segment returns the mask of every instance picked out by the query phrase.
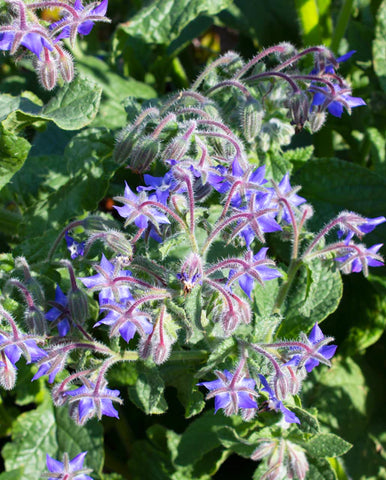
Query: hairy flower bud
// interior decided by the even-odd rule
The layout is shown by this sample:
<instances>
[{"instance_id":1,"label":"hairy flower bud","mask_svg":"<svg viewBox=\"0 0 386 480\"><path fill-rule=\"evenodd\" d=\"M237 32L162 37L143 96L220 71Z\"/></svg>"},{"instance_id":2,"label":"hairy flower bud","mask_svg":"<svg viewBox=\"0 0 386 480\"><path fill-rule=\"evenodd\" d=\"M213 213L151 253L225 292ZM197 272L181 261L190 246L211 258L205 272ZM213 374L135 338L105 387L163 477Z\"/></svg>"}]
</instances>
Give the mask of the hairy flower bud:
<instances>
[{"instance_id":1,"label":"hairy flower bud","mask_svg":"<svg viewBox=\"0 0 386 480\"><path fill-rule=\"evenodd\" d=\"M315 111L310 114L308 119L309 121L309 125L312 133L319 131L322 127L326 119L326 112L317 112Z\"/></svg>"},{"instance_id":2,"label":"hairy flower bud","mask_svg":"<svg viewBox=\"0 0 386 480\"><path fill-rule=\"evenodd\" d=\"M283 400L287 397L289 390L289 384L286 376L285 376L282 372L274 376L273 383L273 388L275 395L279 400Z\"/></svg>"},{"instance_id":3,"label":"hairy flower bud","mask_svg":"<svg viewBox=\"0 0 386 480\"><path fill-rule=\"evenodd\" d=\"M309 469L309 465L305 454L303 450L299 446L292 443L293 442L286 441L286 446L288 454L289 459L289 463L287 467L288 473L291 477L289 478L295 478L300 480L304 480Z\"/></svg>"},{"instance_id":4,"label":"hairy flower bud","mask_svg":"<svg viewBox=\"0 0 386 480\"><path fill-rule=\"evenodd\" d=\"M181 268L181 273L177 274L177 278L183 283L184 287L184 293L186 294L190 293L197 283L201 283L202 281L203 270L201 257L195 253L191 253L186 259L183 264Z\"/></svg>"},{"instance_id":5,"label":"hairy flower bud","mask_svg":"<svg viewBox=\"0 0 386 480\"><path fill-rule=\"evenodd\" d=\"M121 131L118 135L116 140L116 144L114 149L113 156L114 161L121 165L122 165L129 160L132 151L139 139L140 134L138 130L129 125Z\"/></svg>"},{"instance_id":6,"label":"hairy flower bud","mask_svg":"<svg viewBox=\"0 0 386 480\"><path fill-rule=\"evenodd\" d=\"M301 129L307 120L309 115L310 108L310 104L308 96L302 91L293 95L289 100L288 105L289 111L289 115L293 124L294 124L297 129Z\"/></svg>"},{"instance_id":7,"label":"hairy flower bud","mask_svg":"<svg viewBox=\"0 0 386 480\"><path fill-rule=\"evenodd\" d=\"M68 52L64 50L60 49L59 56L57 62L59 68L59 72L61 76L65 82L69 83L73 80L74 76L74 65L72 55Z\"/></svg>"},{"instance_id":8,"label":"hairy flower bud","mask_svg":"<svg viewBox=\"0 0 386 480\"><path fill-rule=\"evenodd\" d=\"M245 138L249 143L253 142L260 131L262 125L262 121L264 116L264 111L262 106L260 102L252 97L250 97L242 108L240 114L242 129Z\"/></svg>"},{"instance_id":9,"label":"hairy flower bud","mask_svg":"<svg viewBox=\"0 0 386 480\"><path fill-rule=\"evenodd\" d=\"M44 313L40 309L33 305L26 309L24 318L26 323L28 327L31 332L37 335L43 335L47 334L48 329L47 324Z\"/></svg>"},{"instance_id":10,"label":"hairy flower bud","mask_svg":"<svg viewBox=\"0 0 386 480\"><path fill-rule=\"evenodd\" d=\"M68 294L67 301L68 299L68 308L70 312L71 317L75 323L83 324L86 320L88 316L88 298L85 292L84 292L78 288L74 289L71 289Z\"/></svg>"},{"instance_id":11,"label":"hairy flower bud","mask_svg":"<svg viewBox=\"0 0 386 480\"><path fill-rule=\"evenodd\" d=\"M268 438L262 438L258 440L259 444L259 445L254 451L251 456L251 459L256 461L261 460L266 457L270 456L277 447L277 440Z\"/></svg>"},{"instance_id":12,"label":"hairy flower bud","mask_svg":"<svg viewBox=\"0 0 386 480\"><path fill-rule=\"evenodd\" d=\"M17 372L16 368L4 353L4 351L1 351L0 356L0 384L4 389L9 390L13 390L16 380Z\"/></svg>"},{"instance_id":13,"label":"hairy flower bud","mask_svg":"<svg viewBox=\"0 0 386 480\"><path fill-rule=\"evenodd\" d=\"M54 60L52 59L48 49L45 48L44 51L45 57L43 61L37 59L34 61L34 65L37 71L40 81L42 85L45 89L50 91L56 86L58 73L58 68Z\"/></svg>"},{"instance_id":14,"label":"hairy flower bud","mask_svg":"<svg viewBox=\"0 0 386 480\"><path fill-rule=\"evenodd\" d=\"M133 149L130 158L128 167L136 173L141 173L145 172L156 159L159 153L160 149L160 141L151 137L144 137Z\"/></svg>"}]
</instances>

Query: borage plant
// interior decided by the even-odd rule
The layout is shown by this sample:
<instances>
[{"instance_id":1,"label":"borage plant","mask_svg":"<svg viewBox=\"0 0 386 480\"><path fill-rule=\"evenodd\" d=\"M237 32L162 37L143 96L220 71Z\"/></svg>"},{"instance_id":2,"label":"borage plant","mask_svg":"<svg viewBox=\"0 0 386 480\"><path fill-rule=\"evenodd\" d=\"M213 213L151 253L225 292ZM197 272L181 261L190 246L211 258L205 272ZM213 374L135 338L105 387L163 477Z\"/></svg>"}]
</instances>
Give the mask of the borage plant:
<instances>
[{"instance_id":1,"label":"borage plant","mask_svg":"<svg viewBox=\"0 0 386 480\"><path fill-rule=\"evenodd\" d=\"M281 147L288 144L295 132L305 128L313 132L321 128L328 112L338 117L365 102L351 95L350 86L336 73L340 62L348 59L352 52L338 59L325 47L311 47L298 52L291 44L280 44L264 50L247 63L232 51L212 62L189 88L136 111L136 117L118 134L113 154L117 167L128 167L125 188L114 198L115 220L91 214L66 225L50 248L45 262L30 265L23 256L15 258L14 270L3 274L0 341L0 382L5 389L13 390L20 356L36 366L32 381L48 376L54 405L62 412L65 408L76 424L83 426L94 417L119 417L125 408L121 392L114 387L114 371L131 372L129 398L148 413L163 413L167 407L163 393L166 384L176 387L187 418L202 414L179 440L175 459L166 468L170 479L182 471L185 478L208 479L233 452L258 462L254 479L314 479L333 471L327 458L344 454L351 445L335 435L321 432L315 410L303 408L299 393L308 374L321 363L329 367L337 348L332 337L324 334L318 324L337 307L340 296L340 273L367 272L369 268L383 265L379 244L368 247L361 242L363 236L385 221L385 217L369 218L344 210L315 234L307 228L314 209L292 184ZM62 40L89 33L95 21L105 20L107 2L88 4L48 1L27 4L14 0L12 22L1 27L0 47L13 54L22 47L32 52L43 87L53 89L59 74L69 83L74 75L70 55L63 49ZM61 463L47 455L48 478L89 479L84 452L70 460L66 453ZM61 20L46 26L35 13L41 8L60 8ZM164 439L179 437L173 431L153 431ZM315 65L304 73L303 61L312 56ZM49 264L50 276L39 279L39 270ZM190 441L199 452L194 457L185 444ZM46 291L55 291L55 298L46 302Z\"/></svg>"}]
</instances>

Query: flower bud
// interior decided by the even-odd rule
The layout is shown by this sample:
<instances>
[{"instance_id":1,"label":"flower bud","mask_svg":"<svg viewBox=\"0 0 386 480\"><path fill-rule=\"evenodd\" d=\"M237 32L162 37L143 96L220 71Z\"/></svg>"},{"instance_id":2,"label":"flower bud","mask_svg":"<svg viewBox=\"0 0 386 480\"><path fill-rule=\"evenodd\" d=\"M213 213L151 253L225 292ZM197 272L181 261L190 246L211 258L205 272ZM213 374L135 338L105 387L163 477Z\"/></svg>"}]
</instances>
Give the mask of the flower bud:
<instances>
[{"instance_id":1,"label":"flower bud","mask_svg":"<svg viewBox=\"0 0 386 480\"><path fill-rule=\"evenodd\" d=\"M14 388L16 380L17 372L16 368L4 353L3 350L0 355L0 384L3 388L7 390L11 390Z\"/></svg>"},{"instance_id":2,"label":"flower bud","mask_svg":"<svg viewBox=\"0 0 386 480\"><path fill-rule=\"evenodd\" d=\"M44 314L40 309L33 305L26 309L24 318L29 330L33 333L37 335L43 335L47 334L48 329L47 328L47 322Z\"/></svg>"},{"instance_id":3,"label":"flower bud","mask_svg":"<svg viewBox=\"0 0 386 480\"><path fill-rule=\"evenodd\" d=\"M197 126L195 121L192 121L184 135L175 138L168 144L164 150L163 156L163 160L173 159L177 161L181 160L187 152L190 146L191 142L191 138Z\"/></svg>"},{"instance_id":4,"label":"flower bud","mask_svg":"<svg viewBox=\"0 0 386 480\"><path fill-rule=\"evenodd\" d=\"M267 438L262 438L257 441L260 443L259 445L254 451L251 456L251 459L256 461L261 460L266 457L271 456L277 446L277 442L273 439Z\"/></svg>"},{"instance_id":5,"label":"flower bud","mask_svg":"<svg viewBox=\"0 0 386 480\"><path fill-rule=\"evenodd\" d=\"M132 247L130 243L127 239L125 235L118 231L110 230L104 234L103 240L108 247L113 251L118 254L131 259L133 255Z\"/></svg>"},{"instance_id":6,"label":"flower bud","mask_svg":"<svg viewBox=\"0 0 386 480\"><path fill-rule=\"evenodd\" d=\"M312 133L319 131L322 127L326 119L326 113L324 112L319 112L315 111L310 114L308 121L309 119L309 125Z\"/></svg>"},{"instance_id":7,"label":"flower bud","mask_svg":"<svg viewBox=\"0 0 386 480\"><path fill-rule=\"evenodd\" d=\"M57 66L54 60L52 59L48 49L44 48L45 57L43 61L37 59L34 63L36 69L41 83L43 87L47 90L52 90L56 86L57 80Z\"/></svg>"},{"instance_id":8,"label":"flower bud","mask_svg":"<svg viewBox=\"0 0 386 480\"><path fill-rule=\"evenodd\" d=\"M163 343L159 343L154 347L153 356L154 362L158 365L159 365L163 363L167 360L170 355L171 351L171 346L168 341Z\"/></svg>"},{"instance_id":9,"label":"flower bud","mask_svg":"<svg viewBox=\"0 0 386 480\"><path fill-rule=\"evenodd\" d=\"M282 372L274 376L273 383L273 387L276 398L280 400L284 400L287 396L289 392L289 384L286 376L285 376Z\"/></svg>"},{"instance_id":10,"label":"flower bud","mask_svg":"<svg viewBox=\"0 0 386 480\"><path fill-rule=\"evenodd\" d=\"M59 56L57 61L59 69L60 74L64 81L68 83L69 83L73 80L74 76L74 65L72 57L70 53L64 50L59 51Z\"/></svg>"},{"instance_id":11,"label":"flower bud","mask_svg":"<svg viewBox=\"0 0 386 480\"><path fill-rule=\"evenodd\" d=\"M260 102L252 97L249 97L242 108L240 113L242 129L245 138L249 143L253 142L260 131L262 125L262 121L264 116L264 111Z\"/></svg>"},{"instance_id":12,"label":"flower bud","mask_svg":"<svg viewBox=\"0 0 386 480\"><path fill-rule=\"evenodd\" d=\"M62 406L67 402L69 398L65 393L61 387L62 384L57 384L52 388L51 393L52 398L54 405L58 407Z\"/></svg>"},{"instance_id":13,"label":"flower bud","mask_svg":"<svg viewBox=\"0 0 386 480\"><path fill-rule=\"evenodd\" d=\"M159 153L160 147L160 141L151 137L144 137L134 148L131 154L129 163L128 167L136 173L142 173L146 171L149 167L156 159Z\"/></svg>"},{"instance_id":14,"label":"flower bud","mask_svg":"<svg viewBox=\"0 0 386 480\"><path fill-rule=\"evenodd\" d=\"M234 310L229 310L223 313L222 318L222 323L224 331L224 333L228 336L236 329L239 323L240 319L238 313L233 309Z\"/></svg>"},{"instance_id":15,"label":"flower bud","mask_svg":"<svg viewBox=\"0 0 386 480\"><path fill-rule=\"evenodd\" d=\"M88 316L88 298L85 292L77 288L70 290L67 298L68 302L68 306L71 317L75 323L83 324L86 320Z\"/></svg>"},{"instance_id":16,"label":"flower bud","mask_svg":"<svg viewBox=\"0 0 386 480\"><path fill-rule=\"evenodd\" d=\"M305 454L303 450L298 446L292 443L293 442L286 441L286 445L289 458L288 473L293 476L290 478L295 478L300 480L304 480L309 469L309 465Z\"/></svg>"},{"instance_id":17,"label":"flower bud","mask_svg":"<svg viewBox=\"0 0 386 480\"><path fill-rule=\"evenodd\" d=\"M289 111L289 115L293 124L299 129L301 129L307 120L309 115L310 105L308 96L304 92L300 92L295 94L290 98L288 103Z\"/></svg>"},{"instance_id":18,"label":"flower bud","mask_svg":"<svg viewBox=\"0 0 386 480\"><path fill-rule=\"evenodd\" d=\"M119 134L117 138L117 142L114 149L113 156L114 161L121 165L122 165L128 160L133 149L139 139L140 133L130 125L122 130Z\"/></svg>"}]
</instances>

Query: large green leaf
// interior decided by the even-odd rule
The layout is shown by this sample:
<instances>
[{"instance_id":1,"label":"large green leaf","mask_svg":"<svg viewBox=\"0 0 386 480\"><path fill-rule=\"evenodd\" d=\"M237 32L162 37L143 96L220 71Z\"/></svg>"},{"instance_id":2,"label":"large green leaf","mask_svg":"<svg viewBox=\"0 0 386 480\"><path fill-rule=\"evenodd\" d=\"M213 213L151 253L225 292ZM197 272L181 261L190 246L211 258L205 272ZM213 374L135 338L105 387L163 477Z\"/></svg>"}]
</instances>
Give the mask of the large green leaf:
<instances>
[{"instance_id":1,"label":"large green leaf","mask_svg":"<svg viewBox=\"0 0 386 480\"><path fill-rule=\"evenodd\" d=\"M283 313L284 319L278 330L278 335L292 337L298 335L301 331L306 332L317 322L321 322L337 308L342 295L342 282L340 274L333 266L314 261L302 268L290 289Z\"/></svg>"},{"instance_id":2,"label":"large green leaf","mask_svg":"<svg viewBox=\"0 0 386 480\"><path fill-rule=\"evenodd\" d=\"M64 158L60 161L65 164L65 173L61 166L57 175L48 175L45 192L41 192L41 198L25 212L23 232L25 240L22 245L23 253L31 259L44 258L58 234L65 224L77 217L96 209L101 199L105 196L110 179L118 166L112 161L113 140L110 134L102 129L89 129L82 132L72 139L65 151ZM53 164L49 164L53 170Z\"/></svg>"},{"instance_id":3,"label":"large green leaf","mask_svg":"<svg viewBox=\"0 0 386 480\"><path fill-rule=\"evenodd\" d=\"M146 364L142 362L138 362L137 365L138 376L135 384L128 387L128 391L130 399L137 407L141 409L147 414L163 414L167 409L167 404L164 397L164 393L165 387L164 382L160 375L156 366Z\"/></svg>"},{"instance_id":4,"label":"large green leaf","mask_svg":"<svg viewBox=\"0 0 386 480\"><path fill-rule=\"evenodd\" d=\"M102 88L102 98L99 112L92 124L94 126L104 126L110 128L116 128L121 127L126 124L127 114L124 107L123 102L126 98L131 97L138 99L146 100L157 97L157 92L151 87L145 83L140 82L130 78L125 78L119 75L112 70L107 63L95 57L83 56L77 60L77 69L88 78L90 78L98 85Z\"/></svg>"},{"instance_id":5,"label":"large green leaf","mask_svg":"<svg viewBox=\"0 0 386 480\"><path fill-rule=\"evenodd\" d=\"M61 129L68 130L76 130L82 128L90 123L94 118L98 111L102 90L97 84L87 78L77 76L73 82L59 89L54 97L45 105L41 108L38 100L30 95L28 99L22 96L16 97L6 94L0 95L0 106L2 106L2 112L0 115L4 125L10 130L18 131L29 125L46 121L52 121L58 125Z\"/></svg>"},{"instance_id":6,"label":"large green leaf","mask_svg":"<svg viewBox=\"0 0 386 480\"><path fill-rule=\"evenodd\" d=\"M168 44L177 38L188 24L201 15L214 15L226 8L232 3L231 0L153 0L148 6L142 9L130 20L129 24L123 24L118 29L118 33L127 35L129 37L141 38L149 44Z\"/></svg>"},{"instance_id":7,"label":"large green leaf","mask_svg":"<svg viewBox=\"0 0 386 480\"><path fill-rule=\"evenodd\" d=\"M60 460L64 452L68 452L71 458L84 451L88 451L86 463L88 467L93 468L96 475L100 474L103 466L103 434L101 425L96 421L91 421L82 427L77 426L69 416L66 408L55 409L50 400L47 400L36 409L22 414L18 417L13 426L12 441L6 444L2 451L7 472L20 468L24 470L19 480L39 480L41 473L46 471L46 453Z\"/></svg>"},{"instance_id":8,"label":"large green leaf","mask_svg":"<svg viewBox=\"0 0 386 480\"><path fill-rule=\"evenodd\" d=\"M8 183L13 176L23 165L28 155L31 146L27 140L18 136L7 130L0 124L0 189Z\"/></svg>"}]
</instances>

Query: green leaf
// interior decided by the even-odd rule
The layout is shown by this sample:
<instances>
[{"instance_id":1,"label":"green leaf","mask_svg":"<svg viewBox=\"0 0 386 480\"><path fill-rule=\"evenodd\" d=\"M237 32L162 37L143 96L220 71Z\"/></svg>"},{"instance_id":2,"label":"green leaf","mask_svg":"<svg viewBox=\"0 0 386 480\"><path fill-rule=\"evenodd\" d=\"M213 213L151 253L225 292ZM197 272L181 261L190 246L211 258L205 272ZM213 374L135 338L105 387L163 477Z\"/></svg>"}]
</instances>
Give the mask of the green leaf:
<instances>
[{"instance_id":1,"label":"green leaf","mask_svg":"<svg viewBox=\"0 0 386 480\"><path fill-rule=\"evenodd\" d=\"M302 431L306 433L314 434L318 434L320 432L319 423L317 417L311 414L306 410L299 407L295 407L291 406L291 411L299 418L300 422L298 428Z\"/></svg>"},{"instance_id":2,"label":"green leaf","mask_svg":"<svg viewBox=\"0 0 386 480\"><path fill-rule=\"evenodd\" d=\"M98 85L86 78L78 76L73 82L64 86L58 90L55 96L45 105L41 108L35 103L39 100L32 100L21 97L13 97L6 94L0 95L0 105L4 106L7 117L3 114L0 118L4 118L3 123L8 129L17 131L29 125L43 121L52 121L63 130L75 130L83 128L93 120L98 111L102 90Z\"/></svg>"},{"instance_id":3,"label":"green leaf","mask_svg":"<svg viewBox=\"0 0 386 480\"><path fill-rule=\"evenodd\" d=\"M200 15L215 15L232 4L230 0L153 0L148 6L142 9L130 20L129 25L122 25L118 27L118 36L123 33L129 37L141 38L149 44L165 44L167 45L178 37L186 26Z\"/></svg>"},{"instance_id":4,"label":"green leaf","mask_svg":"<svg viewBox=\"0 0 386 480\"><path fill-rule=\"evenodd\" d=\"M167 404L164 397L164 391L165 387L164 382L158 371L158 367L154 365L149 365L139 361L137 364L138 377L135 385L127 387L130 399L137 407L141 409L147 414L163 414L167 409Z\"/></svg>"},{"instance_id":5,"label":"green leaf","mask_svg":"<svg viewBox=\"0 0 386 480\"><path fill-rule=\"evenodd\" d=\"M187 465L196 463L207 454L221 445L217 431L218 427L234 427L242 423L241 418L235 416L231 417L227 417L218 415L213 415L213 411L205 413L189 425L182 436L178 451L178 455L176 462L181 465Z\"/></svg>"},{"instance_id":6,"label":"green leaf","mask_svg":"<svg viewBox=\"0 0 386 480\"><path fill-rule=\"evenodd\" d=\"M70 418L66 408L54 409L50 400L46 400L37 409L21 414L13 424L12 441L5 445L2 452L7 472L20 468L24 469L19 480L38 480L40 476L46 469L46 454L61 460L64 452L68 452L71 458L83 451L89 451L86 462L87 466L94 469L96 474L100 474L103 464L103 432L100 423L93 421L82 427L77 426Z\"/></svg>"},{"instance_id":7,"label":"green leaf","mask_svg":"<svg viewBox=\"0 0 386 480\"><path fill-rule=\"evenodd\" d=\"M318 261L313 261L301 269L290 290L283 315L284 319L278 330L277 336L285 336L292 337L298 335L301 331L306 332L317 322L320 322L330 315L338 306L343 292L341 276L335 267Z\"/></svg>"},{"instance_id":8,"label":"green leaf","mask_svg":"<svg viewBox=\"0 0 386 480\"><path fill-rule=\"evenodd\" d=\"M192 362L186 363L182 361L179 363L170 362L161 366L160 372L167 385L173 385L177 390L178 398L184 407L185 409L185 418L189 418L200 413L206 405L202 393L198 390L197 383L196 373L199 361L194 363Z\"/></svg>"},{"instance_id":9,"label":"green leaf","mask_svg":"<svg viewBox=\"0 0 386 480\"><path fill-rule=\"evenodd\" d=\"M334 471L329 463L326 459L316 458L308 458L309 464L309 470L306 476L313 480L337 480L337 478Z\"/></svg>"},{"instance_id":10,"label":"green leaf","mask_svg":"<svg viewBox=\"0 0 386 480\"><path fill-rule=\"evenodd\" d=\"M293 184L303 185L301 193L313 206L317 214L310 221L312 228L320 228L342 210L354 211L370 218L382 215L386 210L386 178L378 175L368 169L355 164L333 158L325 158L308 161L294 176ZM372 238L382 243L386 230L386 226L381 226L371 233Z\"/></svg>"},{"instance_id":11,"label":"green leaf","mask_svg":"<svg viewBox=\"0 0 386 480\"><path fill-rule=\"evenodd\" d=\"M93 126L102 126L110 128L116 128L121 127L126 124L127 116L124 106L124 100L130 97L143 100L153 99L157 97L157 92L151 87L145 83L140 82L130 78L125 78L115 73L107 63L94 56L83 56L77 60L77 69L86 77L92 79L102 90L102 98L100 108L97 116L92 123Z\"/></svg>"},{"instance_id":12,"label":"green leaf","mask_svg":"<svg viewBox=\"0 0 386 480\"><path fill-rule=\"evenodd\" d=\"M31 145L26 139L22 138L7 130L0 124L0 189L4 187L18 170L22 167L28 155Z\"/></svg>"},{"instance_id":13,"label":"green leaf","mask_svg":"<svg viewBox=\"0 0 386 480\"><path fill-rule=\"evenodd\" d=\"M375 38L373 42L373 60L374 70L377 75L383 90L386 91L386 60L385 62L386 54L386 0L383 0L378 8L378 13L376 21Z\"/></svg>"},{"instance_id":14,"label":"green leaf","mask_svg":"<svg viewBox=\"0 0 386 480\"><path fill-rule=\"evenodd\" d=\"M22 480L23 478L23 470L21 467L20 469L16 469L8 472L4 472L0 474L0 480Z\"/></svg>"},{"instance_id":15,"label":"green leaf","mask_svg":"<svg viewBox=\"0 0 386 480\"><path fill-rule=\"evenodd\" d=\"M89 129L82 132L73 138L66 148L63 162L66 166L65 176L61 173L55 177L51 175L47 182L50 186L40 200L30 207L24 214L23 236L26 240L21 244L20 249L29 259L40 259L45 258L53 242L64 225L68 223L76 217L97 209L98 204L106 194L110 179L118 166L112 161L113 139L109 133L100 129Z\"/></svg>"},{"instance_id":16,"label":"green leaf","mask_svg":"<svg viewBox=\"0 0 386 480\"><path fill-rule=\"evenodd\" d=\"M301 147L284 151L282 155L284 159L291 162L295 170L299 168L304 165L307 161L311 159L314 151L314 145L310 145L306 147Z\"/></svg>"},{"instance_id":17,"label":"green leaf","mask_svg":"<svg viewBox=\"0 0 386 480\"><path fill-rule=\"evenodd\" d=\"M352 447L352 445L336 435L331 433L327 433L325 434L320 434L315 436L306 444L306 448L309 454L315 457L335 457L343 455Z\"/></svg>"}]
</instances>

